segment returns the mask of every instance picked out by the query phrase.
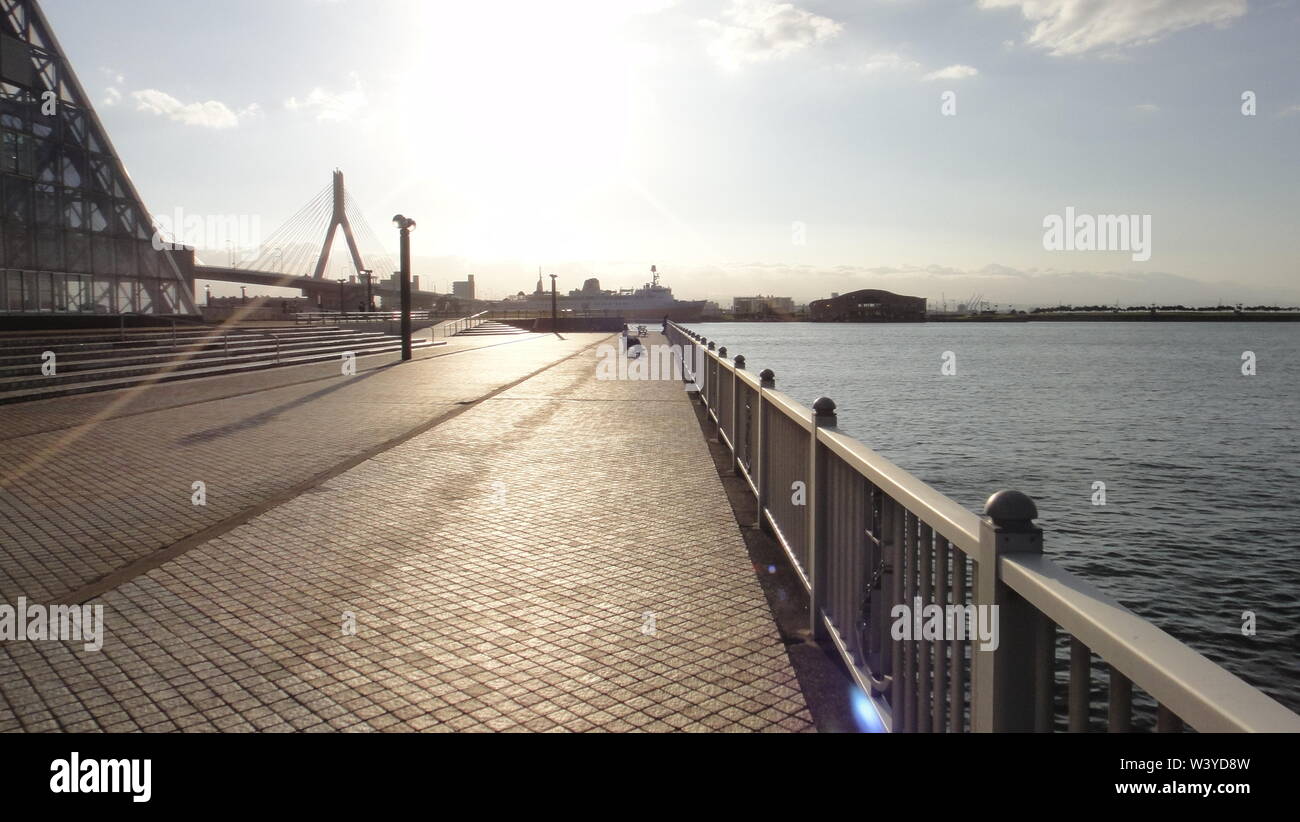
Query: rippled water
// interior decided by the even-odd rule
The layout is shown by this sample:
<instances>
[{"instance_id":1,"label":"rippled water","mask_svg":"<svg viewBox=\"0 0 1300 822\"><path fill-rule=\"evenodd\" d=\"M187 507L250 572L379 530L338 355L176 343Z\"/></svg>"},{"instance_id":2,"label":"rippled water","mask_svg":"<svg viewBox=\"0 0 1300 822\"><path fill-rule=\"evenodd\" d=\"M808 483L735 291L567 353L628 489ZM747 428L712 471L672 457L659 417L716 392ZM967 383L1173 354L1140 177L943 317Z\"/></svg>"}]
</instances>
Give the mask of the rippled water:
<instances>
[{"instance_id":1,"label":"rippled water","mask_svg":"<svg viewBox=\"0 0 1300 822\"><path fill-rule=\"evenodd\" d=\"M911 325L760 323L695 324L691 328L746 358L750 372L772 368L779 388L807 405L823 393L837 401L840 428L977 513L990 492L1007 486L1036 498L1047 552L1070 570L1093 581L1124 604L1298 712L1300 708L1300 448L1295 436L1300 402L1300 326L1288 323L1042 323L1003 324L934 323ZM1257 375L1242 376L1242 355L1247 350L1256 354ZM1242 612L1256 613L1256 636L1242 636ZM955 354L956 376L941 376L943 352ZM1093 482L1105 482L1106 505L1093 505Z\"/></svg>"}]
</instances>

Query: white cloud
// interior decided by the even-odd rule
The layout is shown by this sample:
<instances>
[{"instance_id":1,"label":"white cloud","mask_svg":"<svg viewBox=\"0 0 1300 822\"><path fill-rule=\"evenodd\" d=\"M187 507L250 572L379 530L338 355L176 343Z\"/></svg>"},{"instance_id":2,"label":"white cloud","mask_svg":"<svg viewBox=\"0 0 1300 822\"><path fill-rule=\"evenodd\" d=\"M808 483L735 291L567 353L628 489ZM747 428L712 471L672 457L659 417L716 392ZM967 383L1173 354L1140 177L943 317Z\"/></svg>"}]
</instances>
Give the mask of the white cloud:
<instances>
[{"instance_id":1,"label":"white cloud","mask_svg":"<svg viewBox=\"0 0 1300 822\"><path fill-rule=\"evenodd\" d=\"M294 96L285 101L285 108L291 111L299 111L314 112L317 122L339 122L352 120L367 104L367 98L359 77L356 73L351 73L352 88L342 91L331 91L318 87L311 90L306 97L300 100Z\"/></svg>"},{"instance_id":2,"label":"white cloud","mask_svg":"<svg viewBox=\"0 0 1300 822\"><path fill-rule=\"evenodd\" d=\"M1146 113L1155 113L1160 111L1160 107L1156 104L1152 103L1142 103L1133 106L1133 109L1139 112Z\"/></svg>"},{"instance_id":3,"label":"white cloud","mask_svg":"<svg viewBox=\"0 0 1300 822\"><path fill-rule=\"evenodd\" d=\"M1171 33L1206 24L1225 24L1245 14L1248 0L978 0L981 8L1018 8L1025 18L1036 23L1026 42L1057 56L1078 55L1099 50L1110 50L1152 43Z\"/></svg>"},{"instance_id":4,"label":"white cloud","mask_svg":"<svg viewBox=\"0 0 1300 822\"><path fill-rule=\"evenodd\" d=\"M105 89L105 95L102 101L102 105L107 106L112 106L121 101L122 95L118 89L110 86Z\"/></svg>"},{"instance_id":5,"label":"white cloud","mask_svg":"<svg viewBox=\"0 0 1300 822\"><path fill-rule=\"evenodd\" d=\"M732 0L732 5L723 15L726 21L702 20L701 24L715 32L716 36L708 51L722 67L735 70L745 64L785 58L790 55L838 36L844 24L786 3L770 2L766 0Z\"/></svg>"},{"instance_id":6,"label":"white cloud","mask_svg":"<svg viewBox=\"0 0 1300 822\"><path fill-rule=\"evenodd\" d=\"M957 80L975 76L979 73L977 69L971 66L960 64L956 64L928 73L921 79L929 81L936 80Z\"/></svg>"},{"instance_id":7,"label":"white cloud","mask_svg":"<svg viewBox=\"0 0 1300 822\"><path fill-rule=\"evenodd\" d=\"M905 72L909 73L919 71L921 67L918 63L902 56L896 52L884 52L873 55L857 67L865 73L874 74L893 72Z\"/></svg>"},{"instance_id":8,"label":"white cloud","mask_svg":"<svg viewBox=\"0 0 1300 822\"><path fill-rule=\"evenodd\" d=\"M220 101L210 100L205 102L183 103L175 97L156 89L146 89L132 92L131 96L135 99L137 110L164 116L174 121L189 125L219 129L232 128L237 127L242 119L254 116L260 113L260 107L255 103L236 112Z\"/></svg>"}]
</instances>

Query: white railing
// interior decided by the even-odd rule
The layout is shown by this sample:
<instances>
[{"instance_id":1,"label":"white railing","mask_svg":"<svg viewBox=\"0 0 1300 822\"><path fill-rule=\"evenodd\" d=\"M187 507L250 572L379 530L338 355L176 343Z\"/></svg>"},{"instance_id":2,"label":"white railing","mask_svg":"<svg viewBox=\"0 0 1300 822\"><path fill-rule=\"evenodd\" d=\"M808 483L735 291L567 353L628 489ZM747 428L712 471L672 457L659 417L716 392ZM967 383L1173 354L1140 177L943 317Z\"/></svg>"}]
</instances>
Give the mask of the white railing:
<instances>
[{"instance_id":1,"label":"white railing","mask_svg":"<svg viewBox=\"0 0 1300 822\"><path fill-rule=\"evenodd\" d=\"M305 324L309 325L318 324L326 325L331 324L349 324L400 321L402 315L400 311L374 311L372 312L301 312L293 315L296 324ZM412 310L411 319L419 321L437 319L437 313L427 310Z\"/></svg>"},{"instance_id":2,"label":"white railing","mask_svg":"<svg viewBox=\"0 0 1300 822\"><path fill-rule=\"evenodd\" d=\"M489 311L484 311L449 322L440 324L435 333L448 338L482 324L488 320Z\"/></svg>"},{"instance_id":3,"label":"white railing","mask_svg":"<svg viewBox=\"0 0 1300 822\"><path fill-rule=\"evenodd\" d=\"M1184 723L1198 731L1300 731L1300 716L1044 557L1034 501L1018 491L999 491L990 497L981 518L836 428L835 403L823 396L809 409L776 390L771 370L752 376L743 360L688 329L669 322L668 342L681 348L681 362L729 453L734 472L745 480L758 502L758 524L778 540L809 594L811 634L833 645L874 707L884 729L895 731L1083 731L1102 726L1117 731L1131 730L1135 716L1148 719L1157 731L1180 731ZM925 606L997 606L998 643L986 650L978 637L952 638L951 624L940 638L893 639L894 607L914 604L918 597ZM1106 672L1106 707L1093 706L1094 655Z\"/></svg>"}]
</instances>

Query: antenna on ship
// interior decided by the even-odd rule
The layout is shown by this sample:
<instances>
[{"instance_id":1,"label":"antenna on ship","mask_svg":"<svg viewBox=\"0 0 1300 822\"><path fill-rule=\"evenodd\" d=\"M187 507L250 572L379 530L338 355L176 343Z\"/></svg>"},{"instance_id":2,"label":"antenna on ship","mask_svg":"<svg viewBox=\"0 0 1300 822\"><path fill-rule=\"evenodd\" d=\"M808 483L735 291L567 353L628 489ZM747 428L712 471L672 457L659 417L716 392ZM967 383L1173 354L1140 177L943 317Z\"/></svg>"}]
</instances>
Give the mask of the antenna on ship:
<instances>
[{"instance_id":1,"label":"antenna on ship","mask_svg":"<svg viewBox=\"0 0 1300 822\"><path fill-rule=\"evenodd\" d=\"M652 276L652 286L657 286L659 282L659 276L656 265L652 264L651 268Z\"/></svg>"}]
</instances>

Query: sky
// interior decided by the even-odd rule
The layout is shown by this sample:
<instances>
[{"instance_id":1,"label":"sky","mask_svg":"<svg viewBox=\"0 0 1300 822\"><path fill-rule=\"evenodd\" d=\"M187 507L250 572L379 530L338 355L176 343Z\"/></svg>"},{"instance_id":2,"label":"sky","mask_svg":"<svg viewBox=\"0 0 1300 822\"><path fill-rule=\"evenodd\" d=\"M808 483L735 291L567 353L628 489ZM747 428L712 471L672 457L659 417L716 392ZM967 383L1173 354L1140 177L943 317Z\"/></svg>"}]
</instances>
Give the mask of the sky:
<instances>
[{"instance_id":1,"label":"sky","mask_svg":"<svg viewBox=\"0 0 1300 822\"><path fill-rule=\"evenodd\" d=\"M539 267L568 289L595 275L606 288L639 286L655 264L678 298L730 301L732 295L775 294L802 302L860 288L880 288L955 304L975 294L1000 305L1300 303L1300 8L1294 0L698 0L569 0L447 3L428 0L44 0L43 8L146 204L154 214L245 218L249 246L262 241L324 188L337 167L387 254L396 257L395 213L412 216L414 272L441 291L473 272L481 297L532 291ZM1134 232L1103 234L1089 251L1080 216L1132 215ZM1070 208L1069 248L1050 248L1049 229ZM230 250L200 250L205 261L221 263Z\"/></svg>"}]
</instances>

